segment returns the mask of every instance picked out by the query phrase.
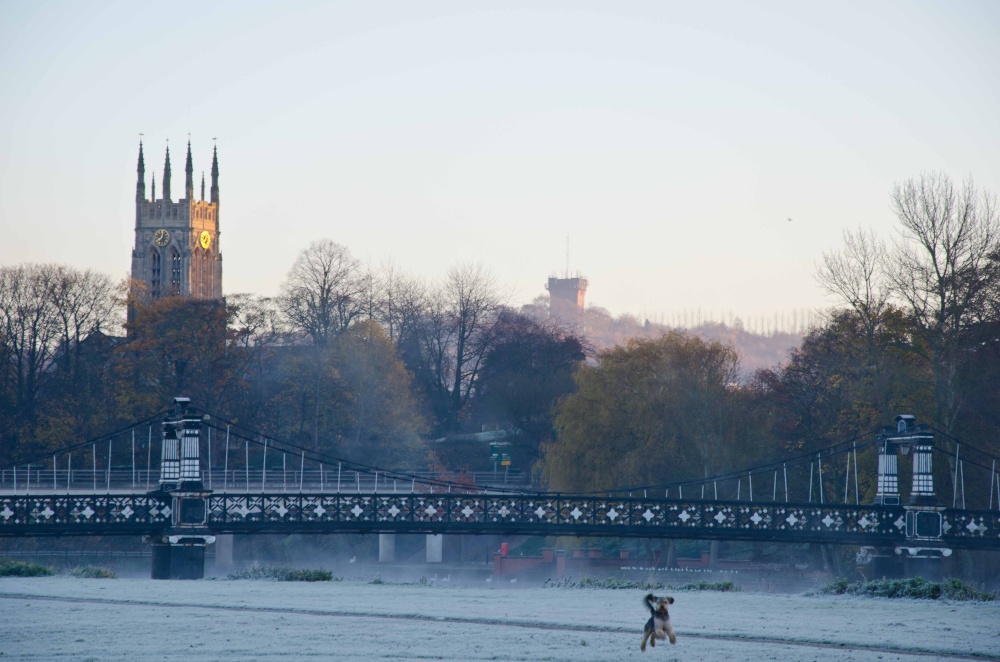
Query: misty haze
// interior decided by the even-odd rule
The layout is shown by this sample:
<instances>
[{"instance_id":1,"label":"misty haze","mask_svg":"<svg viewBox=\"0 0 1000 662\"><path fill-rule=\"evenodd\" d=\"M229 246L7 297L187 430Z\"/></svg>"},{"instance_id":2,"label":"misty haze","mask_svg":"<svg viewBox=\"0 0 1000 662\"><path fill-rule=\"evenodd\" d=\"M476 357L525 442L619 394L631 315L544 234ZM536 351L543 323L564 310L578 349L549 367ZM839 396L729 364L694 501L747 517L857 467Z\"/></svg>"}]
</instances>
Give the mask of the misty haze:
<instances>
[{"instance_id":1,"label":"misty haze","mask_svg":"<svg viewBox=\"0 0 1000 662\"><path fill-rule=\"evenodd\" d=\"M506 3L272 3L173 4L163 13L123 3L5 3L0 14L0 454L0 656L16 659L361 659L531 660L1000 659L1000 210L998 202L1000 7L991 2L846 4Z\"/></svg>"}]
</instances>

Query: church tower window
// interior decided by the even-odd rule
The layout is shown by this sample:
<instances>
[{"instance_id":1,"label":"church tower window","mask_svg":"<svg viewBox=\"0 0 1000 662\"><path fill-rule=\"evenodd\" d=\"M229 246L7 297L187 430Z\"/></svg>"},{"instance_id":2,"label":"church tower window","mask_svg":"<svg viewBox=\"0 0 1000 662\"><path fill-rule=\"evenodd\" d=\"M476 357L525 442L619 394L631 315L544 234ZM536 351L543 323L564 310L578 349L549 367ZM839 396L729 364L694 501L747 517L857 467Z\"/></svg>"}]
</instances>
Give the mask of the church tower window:
<instances>
[{"instance_id":1,"label":"church tower window","mask_svg":"<svg viewBox=\"0 0 1000 662\"><path fill-rule=\"evenodd\" d=\"M162 290L161 261L161 257L159 251L152 249L149 254L150 260L150 292L152 299L159 299Z\"/></svg>"},{"instance_id":2,"label":"church tower window","mask_svg":"<svg viewBox=\"0 0 1000 662\"><path fill-rule=\"evenodd\" d=\"M181 293L181 259L179 254L176 249L171 249L171 273L170 277L171 291L171 295L176 296Z\"/></svg>"}]
</instances>

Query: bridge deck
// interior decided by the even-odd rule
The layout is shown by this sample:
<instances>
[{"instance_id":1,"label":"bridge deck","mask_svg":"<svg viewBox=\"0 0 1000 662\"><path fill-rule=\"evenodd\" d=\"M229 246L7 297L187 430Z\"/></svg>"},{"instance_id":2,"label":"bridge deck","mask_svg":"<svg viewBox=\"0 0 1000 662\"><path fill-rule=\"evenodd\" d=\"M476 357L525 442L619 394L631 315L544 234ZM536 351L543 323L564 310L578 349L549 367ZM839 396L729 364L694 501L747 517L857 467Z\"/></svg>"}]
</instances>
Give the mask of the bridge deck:
<instances>
[{"instance_id":1,"label":"bridge deck","mask_svg":"<svg viewBox=\"0 0 1000 662\"><path fill-rule=\"evenodd\" d=\"M905 507L896 506L615 498L574 495L525 494L521 495L352 493L348 494L267 494L211 494L207 499L206 530L211 533L381 533L516 534L701 539L731 539L883 546L914 544L906 536ZM0 536L77 535L130 535L162 533L173 525L173 501L167 494L134 494L0 496ZM952 548L1000 549L1000 511L942 510L942 541Z\"/></svg>"}]
</instances>

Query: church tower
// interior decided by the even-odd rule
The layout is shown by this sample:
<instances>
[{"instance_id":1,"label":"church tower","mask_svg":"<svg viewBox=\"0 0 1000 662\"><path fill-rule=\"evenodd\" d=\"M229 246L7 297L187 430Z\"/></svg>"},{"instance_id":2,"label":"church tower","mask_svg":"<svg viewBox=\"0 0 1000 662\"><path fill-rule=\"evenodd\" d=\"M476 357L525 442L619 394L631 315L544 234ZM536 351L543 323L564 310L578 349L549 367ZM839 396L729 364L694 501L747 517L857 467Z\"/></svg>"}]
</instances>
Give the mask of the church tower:
<instances>
[{"instance_id":1,"label":"church tower","mask_svg":"<svg viewBox=\"0 0 1000 662\"><path fill-rule=\"evenodd\" d=\"M173 296L188 296L198 299L222 300L222 258L219 239L219 178L217 152L214 146L211 170L211 198L206 202L203 173L200 200L195 199L193 165L190 140L187 145L184 197L175 202L171 198L170 152L168 145L162 176L162 196L157 200L155 172L152 177L150 195L146 196L145 173L143 146L140 140L137 172L135 242L132 254L131 278L143 286L142 297L147 301Z\"/></svg>"}]
</instances>

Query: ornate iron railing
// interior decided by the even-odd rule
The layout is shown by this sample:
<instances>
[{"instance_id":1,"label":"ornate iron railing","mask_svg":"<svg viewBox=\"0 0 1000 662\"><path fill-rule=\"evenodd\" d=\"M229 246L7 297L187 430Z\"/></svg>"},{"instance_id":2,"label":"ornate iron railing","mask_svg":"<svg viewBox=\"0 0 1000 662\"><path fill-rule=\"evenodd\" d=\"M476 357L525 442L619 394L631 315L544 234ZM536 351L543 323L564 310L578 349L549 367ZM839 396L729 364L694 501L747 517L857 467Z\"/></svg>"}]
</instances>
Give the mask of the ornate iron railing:
<instances>
[{"instance_id":1,"label":"ornate iron railing","mask_svg":"<svg viewBox=\"0 0 1000 662\"><path fill-rule=\"evenodd\" d=\"M439 494L435 495L361 495L353 494L297 495L260 494L256 495L214 495L209 497L208 528L221 532L320 532L324 531L365 532L489 533L513 534L734 539L869 545L895 545L906 543L906 509L901 506L872 506L633 499L539 495L509 496ZM942 515L943 539L955 547L1000 547L1000 512L945 510Z\"/></svg>"},{"instance_id":2,"label":"ornate iron railing","mask_svg":"<svg viewBox=\"0 0 1000 662\"><path fill-rule=\"evenodd\" d=\"M153 533L168 528L171 523L171 499L164 495L37 495L9 497L0 497L0 535L109 535Z\"/></svg>"},{"instance_id":3,"label":"ornate iron railing","mask_svg":"<svg viewBox=\"0 0 1000 662\"><path fill-rule=\"evenodd\" d=\"M271 494L214 494L208 496L205 528L212 533L378 533L514 534L746 540L888 546L913 544L912 530L908 539L905 506L875 506L586 497L567 495L375 494ZM107 535L163 532L171 527L172 501L166 494L140 495L49 495L0 497L0 535ZM939 542L954 548L1000 548L1000 511L942 510Z\"/></svg>"}]
</instances>

